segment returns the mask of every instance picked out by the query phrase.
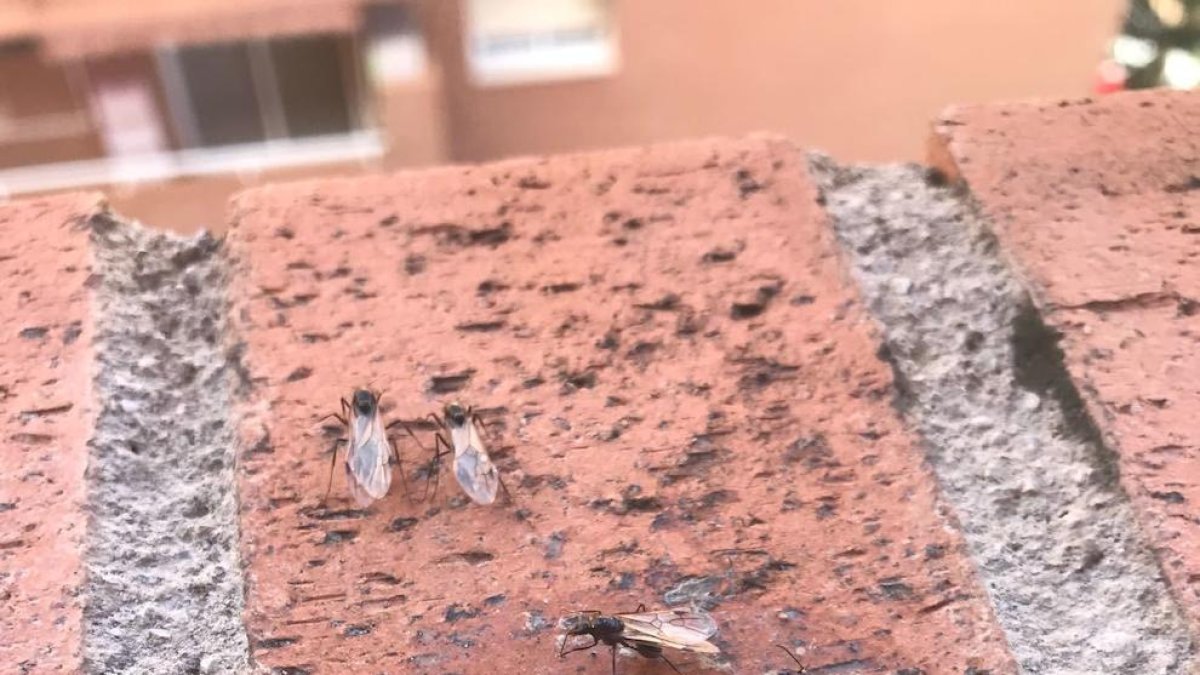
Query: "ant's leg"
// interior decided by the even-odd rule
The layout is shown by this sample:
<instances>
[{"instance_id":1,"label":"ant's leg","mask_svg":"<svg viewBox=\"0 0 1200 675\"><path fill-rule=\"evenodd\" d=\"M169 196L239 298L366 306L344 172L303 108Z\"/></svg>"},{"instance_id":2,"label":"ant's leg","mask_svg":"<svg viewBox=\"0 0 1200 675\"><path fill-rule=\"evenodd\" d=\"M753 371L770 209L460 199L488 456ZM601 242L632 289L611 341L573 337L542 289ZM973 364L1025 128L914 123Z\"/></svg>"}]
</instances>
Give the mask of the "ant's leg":
<instances>
[{"instance_id":1,"label":"ant's leg","mask_svg":"<svg viewBox=\"0 0 1200 675\"><path fill-rule=\"evenodd\" d=\"M449 444L440 433L435 435L435 450L434 455L430 462L430 470L432 473L434 482L433 493L433 498L436 498L437 492L440 482L440 459L444 456L454 452ZM427 485L425 499L429 498L428 491L428 482ZM442 451L443 446L446 450Z\"/></svg>"},{"instance_id":2,"label":"ant's leg","mask_svg":"<svg viewBox=\"0 0 1200 675\"><path fill-rule=\"evenodd\" d=\"M563 641L559 656L561 658L568 654L578 651L588 650L596 646L599 642L595 636L589 636L593 638L593 643L583 646L573 648L569 650L565 650L566 640Z\"/></svg>"},{"instance_id":3,"label":"ant's leg","mask_svg":"<svg viewBox=\"0 0 1200 675\"><path fill-rule=\"evenodd\" d=\"M387 439L390 446L398 468L400 472L402 483L406 498L411 504L412 502L411 494L408 486L405 472L397 446L393 439L389 436Z\"/></svg>"},{"instance_id":4,"label":"ant's leg","mask_svg":"<svg viewBox=\"0 0 1200 675\"><path fill-rule=\"evenodd\" d=\"M330 450L332 451L331 463L329 469L329 475L327 485L327 490L322 500L323 505L327 500L331 490L334 467L336 463L338 447L342 444L346 443L348 439L340 438L335 440Z\"/></svg>"},{"instance_id":5,"label":"ant's leg","mask_svg":"<svg viewBox=\"0 0 1200 675\"><path fill-rule=\"evenodd\" d=\"M659 658L666 662L671 669L676 673L682 675L681 671L664 655L660 654Z\"/></svg>"}]
</instances>

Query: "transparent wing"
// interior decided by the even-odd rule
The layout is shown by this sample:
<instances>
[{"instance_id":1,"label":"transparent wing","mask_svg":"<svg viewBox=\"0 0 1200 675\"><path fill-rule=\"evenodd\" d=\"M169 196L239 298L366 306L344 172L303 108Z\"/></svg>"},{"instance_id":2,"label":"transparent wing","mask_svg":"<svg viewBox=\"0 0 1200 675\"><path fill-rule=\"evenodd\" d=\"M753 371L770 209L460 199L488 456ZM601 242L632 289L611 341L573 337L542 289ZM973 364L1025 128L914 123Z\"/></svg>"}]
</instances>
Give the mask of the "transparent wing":
<instances>
[{"instance_id":1,"label":"transparent wing","mask_svg":"<svg viewBox=\"0 0 1200 675\"><path fill-rule=\"evenodd\" d=\"M498 471L488 455L474 423L468 422L464 431L456 434L452 433L452 439L455 444L455 473L456 479L466 494L475 502L482 505L492 504L495 500L499 484Z\"/></svg>"},{"instance_id":2,"label":"transparent wing","mask_svg":"<svg viewBox=\"0 0 1200 675\"><path fill-rule=\"evenodd\" d=\"M706 613L694 610L675 609L631 614L619 614L615 616L625 625L625 636L629 640L669 647L682 650L703 653L719 653L719 648L708 641L718 630L716 622Z\"/></svg>"},{"instance_id":3,"label":"transparent wing","mask_svg":"<svg viewBox=\"0 0 1200 675\"><path fill-rule=\"evenodd\" d=\"M488 505L494 503L497 493L499 482L497 470L487 455L472 448L467 451L457 455L455 459L455 477L464 491L472 500L481 505Z\"/></svg>"},{"instance_id":4,"label":"transparent wing","mask_svg":"<svg viewBox=\"0 0 1200 675\"><path fill-rule=\"evenodd\" d=\"M372 416L356 416L352 421L351 435L346 460L347 475L352 494L359 505L364 506L385 496L390 488L391 474L389 459L391 451L381 417L376 414Z\"/></svg>"}]
</instances>

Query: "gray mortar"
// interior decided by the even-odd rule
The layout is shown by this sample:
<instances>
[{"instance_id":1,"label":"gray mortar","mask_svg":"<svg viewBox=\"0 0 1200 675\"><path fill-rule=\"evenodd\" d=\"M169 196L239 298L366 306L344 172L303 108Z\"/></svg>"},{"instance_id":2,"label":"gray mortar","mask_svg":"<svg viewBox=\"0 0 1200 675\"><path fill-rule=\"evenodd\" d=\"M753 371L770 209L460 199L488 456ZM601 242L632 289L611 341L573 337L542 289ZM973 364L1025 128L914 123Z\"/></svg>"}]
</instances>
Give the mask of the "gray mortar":
<instances>
[{"instance_id":1,"label":"gray mortar","mask_svg":"<svg viewBox=\"0 0 1200 675\"><path fill-rule=\"evenodd\" d=\"M89 673L234 673L247 671L248 647L242 624L243 584L238 556L230 374L223 352L226 267L217 241L206 235L189 239L153 232L102 214L91 222L98 287L96 397L99 407L87 476L90 523L87 546L84 657Z\"/></svg>"},{"instance_id":2,"label":"gray mortar","mask_svg":"<svg viewBox=\"0 0 1200 675\"><path fill-rule=\"evenodd\" d=\"M1020 666L1027 673L1187 673L1192 649L1184 624L1119 485L1111 451L1103 446L1064 370L1057 344L1033 311L1022 288L1002 260L988 226L968 197L952 189L930 185L921 167L840 168L823 156L811 155L810 163L853 273L885 335L885 355L892 363L900 390L897 404L923 436L928 458L962 528L971 555Z\"/></svg>"}]
</instances>

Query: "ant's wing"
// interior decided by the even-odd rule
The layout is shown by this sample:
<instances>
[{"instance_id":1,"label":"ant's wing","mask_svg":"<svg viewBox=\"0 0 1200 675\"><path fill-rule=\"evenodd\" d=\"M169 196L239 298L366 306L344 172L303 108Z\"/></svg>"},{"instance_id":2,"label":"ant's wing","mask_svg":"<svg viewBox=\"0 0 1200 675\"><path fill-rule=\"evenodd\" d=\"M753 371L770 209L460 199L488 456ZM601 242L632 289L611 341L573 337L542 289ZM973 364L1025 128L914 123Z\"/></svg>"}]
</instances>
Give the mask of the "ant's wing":
<instances>
[{"instance_id":1,"label":"ant's wing","mask_svg":"<svg viewBox=\"0 0 1200 675\"><path fill-rule=\"evenodd\" d=\"M717 624L708 614L691 610L675 609L640 613L615 615L624 625L624 636L632 641L658 645L693 652L714 654L719 652L719 648L707 640L717 633Z\"/></svg>"},{"instance_id":2,"label":"ant's wing","mask_svg":"<svg viewBox=\"0 0 1200 675\"><path fill-rule=\"evenodd\" d=\"M355 416L352 422L350 440L346 461L347 476L353 496L362 507L373 501L383 498L389 490L391 481L390 454L391 448L380 416L377 411L374 415Z\"/></svg>"},{"instance_id":3,"label":"ant's wing","mask_svg":"<svg viewBox=\"0 0 1200 675\"><path fill-rule=\"evenodd\" d=\"M455 475L458 482L466 494L475 502L482 505L490 505L495 501L499 483L499 478L497 470L485 453L470 448L466 452L458 453L455 459Z\"/></svg>"}]
</instances>

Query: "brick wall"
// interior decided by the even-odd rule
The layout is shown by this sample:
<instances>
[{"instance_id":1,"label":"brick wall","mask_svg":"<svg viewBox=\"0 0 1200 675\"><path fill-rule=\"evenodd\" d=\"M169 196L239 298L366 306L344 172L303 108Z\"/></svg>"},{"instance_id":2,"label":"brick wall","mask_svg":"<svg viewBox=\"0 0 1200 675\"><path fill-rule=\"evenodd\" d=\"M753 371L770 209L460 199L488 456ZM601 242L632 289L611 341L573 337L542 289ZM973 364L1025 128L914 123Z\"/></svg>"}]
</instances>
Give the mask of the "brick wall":
<instances>
[{"instance_id":1,"label":"brick wall","mask_svg":"<svg viewBox=\"0 0 1200 675\"><path fill-rule=\"evenodd\" d=\"M571 611L700 606L717 620L719 656L667 653L680 670L760 673L796 665L774 645L787 645L816 673L1188 672L1196 618L1191 410L1197 406L1195 226L1200 169L1190 135L1200 116L1195 96L1152 93L1083 102L1005 104L947 111L931 142L932 167L841 167L776 138L717 139L359 178L276 184L244 193L231 204L227 239L182 239L123 222L95 196L24 201L0 207L6 244L0 270L9 281L0 399L8 441L0 455L0 659L13 672L230 672L257 666L271 672L559 673L608 671L605 648L559 658L558 618ZM363 507L353 500L339 461L323 501L338 423L324 417L360 386L382 391L382 419L408 422L420 441L393 427L402 464L386 497ZM511 500L472 504L443 465L437 494L427 493L434 428L426 416L454 399L475 406ZM671 672L667 664L624 655L620 672Z\"/></svg>"}]
</instances>

